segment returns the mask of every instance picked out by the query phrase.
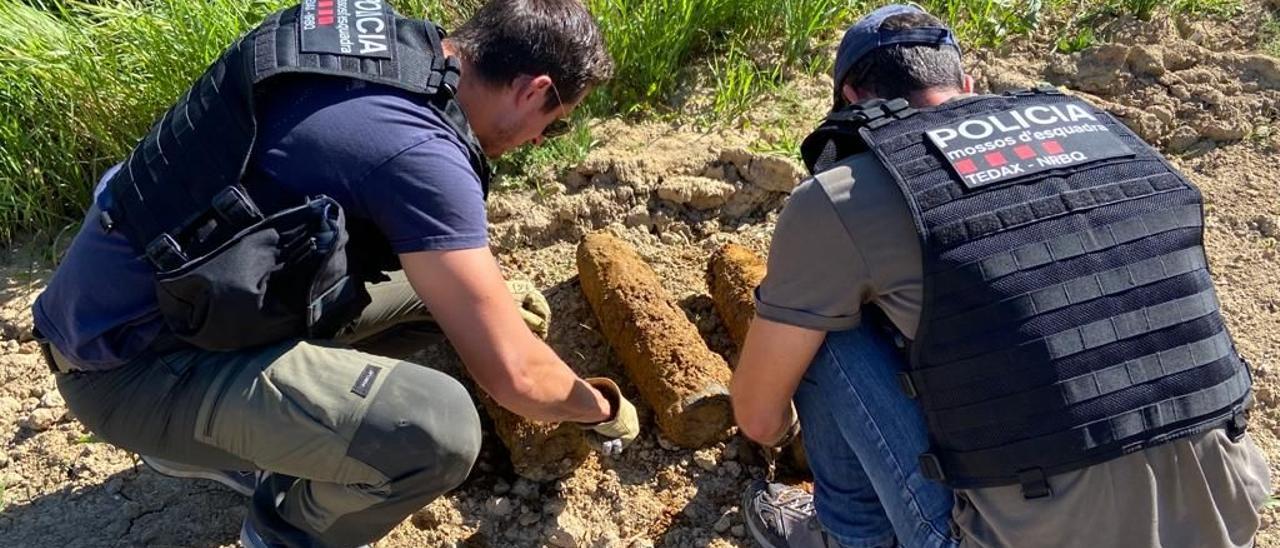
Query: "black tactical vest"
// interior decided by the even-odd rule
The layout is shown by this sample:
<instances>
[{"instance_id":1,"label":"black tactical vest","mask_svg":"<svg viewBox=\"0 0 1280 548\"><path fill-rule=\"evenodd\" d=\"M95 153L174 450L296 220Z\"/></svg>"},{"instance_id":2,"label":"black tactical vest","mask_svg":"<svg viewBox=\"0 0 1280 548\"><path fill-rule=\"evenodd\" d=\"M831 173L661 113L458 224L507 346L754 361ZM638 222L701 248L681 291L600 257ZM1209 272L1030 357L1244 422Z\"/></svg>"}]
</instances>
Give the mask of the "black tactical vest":
<instances>
[{"instance_id":1,"label":"black tactical vest","mask_svg":"<svg viewBox=\"0 0 1280 548\"><path fill-rule=\"evenodd\" d=\"M422 95L468 146L471 163L487 190L489 171L484 155L454 97L459 74L457 60L445 56L440 46L444 31L430 22L402 18L381 0L338 0L331 2L309 2L273 14L231 46L155 124L134 149L98 199L105 229L122 231L136 251L156 268L157 294L162 314L176 336L207 350L232 350L294 337L331 337L370 301L363 283L383 278L382 271L400 268L385 238L367 222L348 222L338 204L326 196L301 196L281 202L278 195L241 182L257 136L256 100L285 78L350 78L396 87Z\"/></svg>"},{"instance_id":2,"label":"black tactical vest","mask_svg":"<svg viewBox=\"0 0 1280 548\"><path fill-rule=\"evenodd\" d=\"M923 110L912 110L903 100L867 102L833 114L801 146L810 171L821 172L848 155L870 149L888 169L908 199L922 247L924 294L917 337L909 346L908 370L902 374L903 388L923 406L931 439L931 450L920 458L926 475L959 489L1020 483L1028 499L1052 494L1045 478L1213 428L1226 426L1234 437L1242 434L1251 378L1222 321L1203 249L1202 199L1198 190L1130 130L1101 109L1049 89L955 100Z\"/></svg>"}]
</instances>

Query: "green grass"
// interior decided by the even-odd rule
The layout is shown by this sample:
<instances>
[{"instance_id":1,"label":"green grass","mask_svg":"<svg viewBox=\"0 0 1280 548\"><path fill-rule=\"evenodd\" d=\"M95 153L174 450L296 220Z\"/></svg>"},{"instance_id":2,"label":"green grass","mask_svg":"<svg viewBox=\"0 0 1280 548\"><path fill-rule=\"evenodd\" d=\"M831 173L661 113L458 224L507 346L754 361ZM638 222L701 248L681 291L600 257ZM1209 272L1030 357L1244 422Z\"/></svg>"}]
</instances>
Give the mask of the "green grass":
<instances>
[{"instance_id":1,"label":"green grass","mask_svg":"<svg viewBox=\"0 0 1280 548\"><path fill-rule=\"evenodd\" d=\"M288 0L0 0L0 242L22 231L43 230L55 233L79 220L97 176L110 165L120 160L154 120L231 41ZM830 46L846 26L877 3L854 0L585 0L598 19L618 68L616 78L591 96L576 132L539 148L522 151L498 163L502 189L538 180L532 174L581 161L594 142L586 119L613 116L708 116L718 122L735 120L764 96L774 94L794 76L830 71ZM924 0L924 6L953 25L968 48L987 47L1034 28L1044 11L1040 0ZM455 29L483 0L391 0L404 15L429 17ZM712 92L708 114L683 111L692 80L709 75ZM1201 8L1235 0L1178 0Z\"/></svg>"},{"instance_id":2,"label":"green grass","mask_svg":"<svg viewBox=\"0 0 1280 548\"><path fill-rule=\"evenodd\" d=\"M1263 38L1259 48L1261 52L1276 57L1280 57L1280 16L1272 15L1263 23L1262 30L1262 34Z\"/></svg>"},{"instance_id":3,"label":"green grass","mask_svg":"<svg viewBox=\"0 0 1280 548\"><path fill-rule=\"evenodd\" d=\"M1068 54L1084 50L1094 44L1095 38L1092 27L1085 26L1076 29L1070 34L1058 38L1055 46L1057 51L1064 54Z\"/></svg>"},{"instance_id":4,"label":"green grass","mask_svg":"<svg viewBox=\"0 0 1280 548\"><path fill-rule=\"evenodd\" d=\"M1000 46L1009 37L1029 32L1037 26L1045 10L1042 0L927 0L921 3L927 10L950 24L963 45L968 48Z\"/></svg>"}]
</instances>

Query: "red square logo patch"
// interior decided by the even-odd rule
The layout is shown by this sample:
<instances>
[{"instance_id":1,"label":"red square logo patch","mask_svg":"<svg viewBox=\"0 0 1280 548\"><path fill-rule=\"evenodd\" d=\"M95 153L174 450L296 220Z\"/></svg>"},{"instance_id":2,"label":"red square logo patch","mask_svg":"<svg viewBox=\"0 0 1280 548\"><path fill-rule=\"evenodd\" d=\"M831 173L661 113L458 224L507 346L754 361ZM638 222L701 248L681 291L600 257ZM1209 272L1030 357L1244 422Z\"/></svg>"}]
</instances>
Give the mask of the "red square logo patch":
<instances>
[{"instance_id":1,"label":"red square logo patch","mask_svg":"<svg viewBox=\"0 0 1280 548\"><path fill-rule=\"evenodd\" d=\"M954 163L954 166L958 173L962 175L967 175L976 172L977 170L975 163L970 159L963 159Z\"/></svg>"},{"instance_id":2,"label":"red square logo patch","mask_svg":"<svg viewBox=\"0 0 1280 548\"><path fill-rule=\"evenodd\" d=\"M1060 154L1064 151L1062 147L1056 140L1047 140L1042 143L1042 146L1046 153L1055 155Z\"/></svg>"},{"instance_id":3,"label":"red square logo patch","mask_svg":"<svg viewBox=\"0 0 1280 548\"><path fill-rule=\"evenodd\" d=\"M985 155L984 158L987 164L992 167L998 167L1007 163L1005 156L1000 152L993 152Z\"/></svg>"},{"instance_id":4,"label":"red square logo patch","mask_svg":"<svg viewBox=\"0 0 1280 548\"><path fill-rule=\"evenodd\" d=\"M1014 154L1021 160L1026 160L1035 157L1036 155L1035 151L1029 145L1019 145L1013 149Z\"/></svg>"}]
</instances>

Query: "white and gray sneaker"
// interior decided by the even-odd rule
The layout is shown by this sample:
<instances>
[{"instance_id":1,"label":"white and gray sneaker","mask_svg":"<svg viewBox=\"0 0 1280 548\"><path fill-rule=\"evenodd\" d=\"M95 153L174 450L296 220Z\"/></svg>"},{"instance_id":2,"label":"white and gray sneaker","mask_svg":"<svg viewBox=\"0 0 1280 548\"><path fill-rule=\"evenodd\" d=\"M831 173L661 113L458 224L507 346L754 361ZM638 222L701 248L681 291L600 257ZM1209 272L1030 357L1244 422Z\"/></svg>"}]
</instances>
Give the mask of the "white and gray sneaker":
<instances>
[{"instance_id":1,"label":"white and gray sneaker","mask_svg":"<svg viewBox=\"0 0 1280 548\"><path fill-rule=\"evenodd\" d=\"M747 527L757 544L763 548L836 548L839 544L827 535L818 521L811 494L799 488L756 480L746 490L743 496L742 511Z\"/></svg>"},{"instance_id":2,"label":"white and gray sneaker","mask_svg":"<svg viewBox=\"0 0 1280 548\"><path fill-rule=\"evenodd\" d=\"M169 477L189 479L203 479L213 481L223 485L244 496L251 496L259 483L266 477L267 473L259 471L245 471L219 470L195 466L144 455L140 458L146 466L157 473Z\"/></svg>"}]
</instances>

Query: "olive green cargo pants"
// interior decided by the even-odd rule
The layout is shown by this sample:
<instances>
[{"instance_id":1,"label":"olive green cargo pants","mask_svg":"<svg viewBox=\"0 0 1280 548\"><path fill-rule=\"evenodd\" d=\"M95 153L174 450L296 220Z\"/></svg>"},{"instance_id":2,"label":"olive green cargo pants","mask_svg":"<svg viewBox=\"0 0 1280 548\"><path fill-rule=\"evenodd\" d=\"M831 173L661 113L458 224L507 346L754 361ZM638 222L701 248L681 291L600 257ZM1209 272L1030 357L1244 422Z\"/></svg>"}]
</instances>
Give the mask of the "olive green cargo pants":
<instances>
[{"instance_id":1,"label":"olive green cargo pants","mask_svg":"<svg viewBox=\"0 0 1280 548\"><path fill-rule=\"evenodd\" d=\"M480 421L469 394L457 380L424 366L361 352L347 346L398 324L431 319L402 274L389 282L369 286L373 304L335 341L291 341L233 353L191 349L144 357L114 371L58 374L58 386L74 415L93 433L127 450L186 464L226 470L267 470L276 475L257 489L249 516L264 538L296 546L346 547L367 543L383 536L409 515L465 480L480 449Z\"/></svg>"}]
</instances>

